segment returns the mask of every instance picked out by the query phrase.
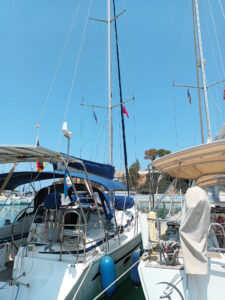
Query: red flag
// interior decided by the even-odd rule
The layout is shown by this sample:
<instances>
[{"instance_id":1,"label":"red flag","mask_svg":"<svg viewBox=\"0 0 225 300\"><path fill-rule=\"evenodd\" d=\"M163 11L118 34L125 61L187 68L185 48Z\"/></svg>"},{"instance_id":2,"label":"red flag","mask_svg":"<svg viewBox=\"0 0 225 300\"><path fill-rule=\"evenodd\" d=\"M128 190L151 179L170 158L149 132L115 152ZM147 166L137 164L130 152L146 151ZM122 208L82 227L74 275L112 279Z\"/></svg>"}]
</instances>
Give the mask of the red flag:
<instances>
[{"instance_id":1,"label":"red flag","mask_svg":"<svg viewBox=\"0 0 225 300\"><path fill-rule=\"evenodd\" d=\"M123 107L123 111L122 111L124 115L125 113L128 119L129 117L128 113L125 107L124 105Z\"/></svg>"},{"instance_id":2,"label":"red flag","mask_svg":"<svg viewBox=\"0 0 225 300\"><path fill-rule=\"evenodd\" d=\"M224 85L223 96L224 101L225 99L225 87Z\"/></svg>"}]
</instances>

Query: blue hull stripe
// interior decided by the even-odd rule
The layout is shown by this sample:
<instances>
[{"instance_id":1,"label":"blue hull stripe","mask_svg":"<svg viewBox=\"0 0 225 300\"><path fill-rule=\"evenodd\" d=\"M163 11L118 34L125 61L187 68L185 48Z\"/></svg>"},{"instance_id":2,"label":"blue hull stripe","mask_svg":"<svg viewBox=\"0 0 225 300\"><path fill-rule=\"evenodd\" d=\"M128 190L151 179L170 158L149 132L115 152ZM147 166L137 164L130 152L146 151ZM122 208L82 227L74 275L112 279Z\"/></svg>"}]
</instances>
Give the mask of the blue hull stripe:
<instances>
[{"instance_id":1,"label":"blue hull stripe","mask_svg":"<svg viewBox=\"0 0 225 300\"><path fill-rule=\"evenodd\" d=\"M26 232L22 234L13 235L14 239L14 241L18 240L22 238L27 238L29 233L30 232ZM0 244L4 244L6 242L12 242L12 237L10 234L10 236L0 239Z\"/></svg>"}]
</instances>

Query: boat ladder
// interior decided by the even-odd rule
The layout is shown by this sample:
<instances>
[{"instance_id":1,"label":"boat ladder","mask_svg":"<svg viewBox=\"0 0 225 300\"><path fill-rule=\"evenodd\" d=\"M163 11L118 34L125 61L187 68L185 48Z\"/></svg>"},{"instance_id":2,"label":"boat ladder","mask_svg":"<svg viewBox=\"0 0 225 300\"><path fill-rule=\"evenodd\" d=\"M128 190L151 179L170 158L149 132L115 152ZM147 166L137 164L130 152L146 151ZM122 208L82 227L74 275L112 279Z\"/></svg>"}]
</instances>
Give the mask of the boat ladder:
<instances>
[{"instance_id":1,"label":"boat ladder","mask_svg":"<svg viewBox=\"0 0 225 300\"><path fill-rule=\"evenodd\" d=\"M65 235L67 237L76 238L78 239L74 239L77 243L76 257L78 262L79 250L80 242L82 239L84 248L85 248L85 234L84 230L81 229L81 226L84 226L86 225L84 224L81 225L81 217L79 213L77 211L73 210L67 210L63 215L62 224L60 225L61 229L60 238L60 256L59 260L62 260L62 251L64 239ZM70 215L74 215L73 214L76 216L77 220L76 224L69 224L65 223L66 216Z\"/></svg>"}]
</instances>

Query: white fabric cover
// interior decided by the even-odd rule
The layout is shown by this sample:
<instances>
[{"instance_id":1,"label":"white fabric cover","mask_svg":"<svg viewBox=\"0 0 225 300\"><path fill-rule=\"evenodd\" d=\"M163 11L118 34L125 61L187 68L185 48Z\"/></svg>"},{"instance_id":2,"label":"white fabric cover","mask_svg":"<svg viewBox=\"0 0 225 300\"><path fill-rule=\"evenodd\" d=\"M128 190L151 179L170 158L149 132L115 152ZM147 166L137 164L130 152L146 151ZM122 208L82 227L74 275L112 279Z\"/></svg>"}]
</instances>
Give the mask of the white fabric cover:
<instances>
[{"instance_id":1,"label":"white fabric cover","mask_svg":"<svg viewBox=\"0 0 225 300\"><path fill-rule=\"evenodd\" d=\"M152 249L152 246L150 241L149 240L149 230L147 216L146 214L141 214L139 218L140 223L141 233L142 239L143 249L147 251Z\"/></svg>"},{"instance_id":2,"label":"white fabric cover","mask_svg":"<svg viewBox=\"0 0 225 300\"><path fill-rule=\"evenodd\" d=\"M181 248L183 252L183 256L185 272L189 274L195 274L204 275L208 274L208 268L207 245L207 238L210 226L210 213L211 207L206 193L201 187L196 186L188 189L185 196L185 202L183 210L180 231Z\"/></svg>"}]
</instances>

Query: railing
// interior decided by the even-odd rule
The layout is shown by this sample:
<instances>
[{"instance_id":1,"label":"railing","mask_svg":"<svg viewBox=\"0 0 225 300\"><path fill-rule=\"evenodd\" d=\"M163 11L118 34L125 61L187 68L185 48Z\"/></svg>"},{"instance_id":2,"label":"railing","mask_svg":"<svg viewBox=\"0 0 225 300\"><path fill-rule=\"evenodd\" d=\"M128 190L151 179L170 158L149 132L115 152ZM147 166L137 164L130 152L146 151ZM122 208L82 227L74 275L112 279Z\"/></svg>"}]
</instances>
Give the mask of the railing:
<instances>
[{"instance_id":1,"label":"railing","mask_svg":"<svg viewBox=\"0 0 225 300\"><path fill-rule=\"evenodd\" d=\"M108 238L103 222L100 212L98 203L95 195L94 194L90 179L89 178L88 173L85 165L82 160L76 159L75 158L75 162L80 164L82 167L86 177L84 180L87 190L92 198L93 198L97 211L99 219L100 226L103 232L104 232L106 243L106 253L109 249ZM69 175L74 193L77 198L78 203L80 207L81 212L84 219L84 223L88 223L86 221L86 217L83 210L79 195L77 191L68 167L67 161L62 157L61 158ZM85 241L86 239L86 229L85 227L84 236Z\"/></svg>"},{"instance_id":2,"label":"railing","mask_svg":"<svg viewBox=\"0 0 225 300\"><path fill-rule=\"evenodd\" d=\"M83 207L81 201L81 197L77 190L72 177L68 168L66 160L62 157L61 157L70 178L74 194L78 200L76 202L79 207L75 207L81 210L79 214L75 209L72 209L64 211L62 206L62 209L56 209L53 213L53 210L49 210L49 217L48 215L48 211L47 209L40 213L40 221L36 222L39 217L39 209L42 209L43 204L39 206L34 215L34 223L39 224L37 223L44 224L48 223L47 218L49 218L49 225L50 225L48 241L50 250L52 243L56 241L56 235L60 245L60 255L59 259L62 260L63 246L64 237L67 236L76 237L77 247L77 260L79 255L79 246L81 246L81 238L83 242L83 251L84 255L83 259L84 263L86 259L86 242L87 220L86 215ZM87 191L89 195L84 199L93 199L95 204L96 209L99 219L99 224L102 231L104 235L105 245L106 251L108 251L108 236L105 229L100 210L96 196L94 192L90 181L88 175L86 168L83 162L76 159L76 162L82 165L85 175L84 182L86 186ZM77 221L73 224L66 224L65 219L68 214L75 214L77 217ZM55 223L58 229L53 237L53 223ZM27 245L33 242L28 240ZM70 227L71 229L66 230L66 227ZM47 239L44 235L43 242L45 238L47 243ZM41 238L41 237L37 235L37 238ZM81 224L81 219L82 221L83 224ZM68 223L73 223L72 221ZM36 228L35 233L36 235Z\"/></svg>"},{"instance_id":3,"label":"railing","mask_svg":"<svg viewBox=\"0 0 225 300\"><path fill-rule=\"evenodd\" d=\"M219 236L223 237L223 245L225 240L225 234L224 227L225 223L223 226L221 223L212 222L210 225L210 229L213 226L218 226L221 230L222 234L219 233L214 231L215 234L217 239L218 244L220 244L220 241L218 239ZM221 247L209 247L208 250L211 251L216 251L221 252L223 251L224 253L225 249L225 248Z\"/></svg>"},{"instance_id":4,"label":"railing","mask_svg":"<svg viewBox=\"0 0 225 300\"><path fill-rule=\"evenodd\" d=\"M162 233L162 223L172 222L175 221L170 219L152 218L147 218L148 221L152 221L155 222L155 227L157 230L158 234L158 238L155 240L151 239L151 236L150 236L149 237L150 242L154 244L158 245L162 239L166 231L164 229ZM215 233L217 240L217 241L219 245L218 236L222 236L224 239L225 242L225 232L224 227L222 224L213 222L210 224L210 228L213 226L218 226L221 230L222 233L221 234ZM208 251L225 252L225 248L221 247L208 247ZM159 246L160 264L162 261L162 252L160 247ZM149 236L150 234L149 232Z\"/></svg>"}]
</instances>

